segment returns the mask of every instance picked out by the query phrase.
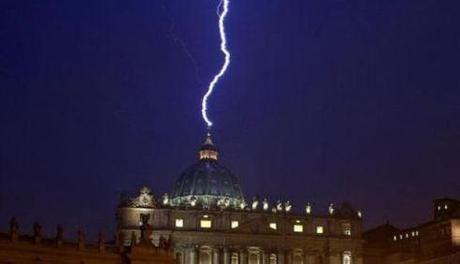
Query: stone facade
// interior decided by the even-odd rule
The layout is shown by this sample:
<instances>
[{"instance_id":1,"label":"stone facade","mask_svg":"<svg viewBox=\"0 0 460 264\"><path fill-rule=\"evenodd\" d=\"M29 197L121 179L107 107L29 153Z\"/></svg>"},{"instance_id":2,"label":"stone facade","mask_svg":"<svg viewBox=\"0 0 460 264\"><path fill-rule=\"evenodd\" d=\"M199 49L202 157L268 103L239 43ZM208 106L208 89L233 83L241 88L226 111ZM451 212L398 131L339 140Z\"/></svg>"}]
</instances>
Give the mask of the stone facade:
<instances>
[{"instance_id":1,"label":"stone facade","mask_svg":"<svg viewBox=\"0 0 460 264\"><path fill-rule=\"evenodd\" d=\"M248 203L243 193L237 177L218 162L219 153L209 135L200 149L198 162L184 171L177 180L170 194L164 194L160 199L156 199L149 189L144 187L140 190L139 195L134 197L122 196L117 214L119 235L125 238L124 243L128 246L131 242L130 237L140 238L145 227L153 229L149 239L156 245L160 245L166 241L170 241L176 262L182 264L356 264L362 264L362 226L361 213L345 203L338 209L331 203L325 215L314 214L310 203L306 204L302 213L294 212L290 201L269 203L268 199L260 199L255 197Z\"/></svg>"},{"instance_id":2,"label":"stone facade","mask_svg":"<svg viewBox=\"0 0 460 264\"><path fill-rule=\"evenodd\" d=\"M182 208L166 206L136 208L120 206L118 210L118 226L120 234L125 237L135 236L140 237L143 220L152 226L153 232L151 238L154 244L159 245L160 241L167 238L171 240L174 250L177 263L196 264L200 263L251 264L274 263L349 264L361 264L362 258L361 220L349 206L345 204L332 215L324 216L302 215L291 213L259 209L229 210L205 210L194 208ZM341 214L343 210L352 214ZM351 263L344 260L351 257Z\"/></svg>"}]
</instances>

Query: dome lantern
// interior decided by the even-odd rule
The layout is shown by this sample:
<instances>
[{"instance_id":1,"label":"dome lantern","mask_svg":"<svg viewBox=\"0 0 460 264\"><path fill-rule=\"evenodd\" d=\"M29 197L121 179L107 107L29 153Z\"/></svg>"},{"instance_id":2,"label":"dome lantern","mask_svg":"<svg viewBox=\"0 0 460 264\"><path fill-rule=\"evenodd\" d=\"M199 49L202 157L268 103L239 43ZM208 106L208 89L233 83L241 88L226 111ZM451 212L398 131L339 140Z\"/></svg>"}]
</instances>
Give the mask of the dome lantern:
<instances>
[{"instance_id":1,"label":"dome lantern","mask_svg":"<svg viewBox=\"0 0 460 264\"><path fill-rule=\"evenodd\" d=\"M207 133L207 136L205 141L202 145L199 152L199 156L200 160L210 159L211 160L217 160L218 158L218 151L212 140L211 135L210 133Z\"/></svg>"}]
</instances>

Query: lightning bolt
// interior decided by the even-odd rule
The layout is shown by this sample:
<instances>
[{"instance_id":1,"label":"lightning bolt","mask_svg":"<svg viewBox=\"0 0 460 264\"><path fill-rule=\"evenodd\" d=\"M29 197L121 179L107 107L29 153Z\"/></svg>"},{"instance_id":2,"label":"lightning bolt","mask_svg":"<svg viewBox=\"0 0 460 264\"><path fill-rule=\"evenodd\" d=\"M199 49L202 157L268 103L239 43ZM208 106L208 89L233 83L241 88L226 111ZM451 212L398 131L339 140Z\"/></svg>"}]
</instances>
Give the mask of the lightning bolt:
<instances>
[{"instance_id":1,"label":"lightning bolt","mask_svg":"<svg viewBox=\"0 0 460 264\"><path fill-rule=\"evenodd\" d=\"M207 107L208 100L218 82L225 73L230 63L231 55L227 48L227 42L225 28L225 20L227 15L229 11L229 4L230 0L220 0L217 10L219 30L220 40L220 49L224 56L224 62L217 74L213 78L211 82L209 83L207 91L203 97L202 102L202 107L201 112L204 120L207 125L208 129L213 125L212 121L208 118L207 112L208 108Z\"/></svg>"}]
</instances>

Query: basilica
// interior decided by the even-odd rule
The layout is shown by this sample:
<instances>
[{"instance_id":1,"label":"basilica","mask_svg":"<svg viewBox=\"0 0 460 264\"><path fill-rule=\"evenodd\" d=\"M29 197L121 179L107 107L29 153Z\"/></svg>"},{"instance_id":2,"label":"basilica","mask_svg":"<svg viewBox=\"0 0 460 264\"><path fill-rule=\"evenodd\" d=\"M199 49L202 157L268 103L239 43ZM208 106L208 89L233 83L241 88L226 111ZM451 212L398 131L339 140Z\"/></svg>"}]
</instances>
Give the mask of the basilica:
<instances>
[{"instance_id":1,"label":"basilica","mask_svg":"<svg viewBox=\"0 0 460 264\"><path fill-rule=\"evenodd\" d=\"M293 209L293 205L288 201L271 201L267 198L256 198L248 199L243 192L238 178L228 169L219 163L219 152L209 133L199 150L198 161L183 172L177 179L170 193L158 197L147 187L143 187L136 196L121 196L117 213L118 239L127 246L147 237L156 247L166 243L171 246L172 255L176 263L185 264L289 264L363 264L362 216L360 211L355 211L347 202L337 207L332 203L324 215L318 214L310 203L304 204L300 213Z\"/></svg>"},{"instance_id":2,"label":"basilica","mask_svg":"<svg viewBox=\"0 0 460 264\"><path fill-rule=\"evenodd\" d=\"M300 210L295 210L289 201L273 201L268 198L246 197L237 177L219 163L219 152L209 134L199 150L198 161L180 174L170 192L159 196L155 195L149 187L142 187L136 196L121 195L116 213L117 229L114 238L106 241L103 234L99 234L96 240L86 238L84 230L79 228L76 233L76 240L64 235L65 226L57 225L55 236L44 236L40 223L34 222L31 233L26 233L16 217L11 217L8 232L0 231L0 263L74 263L141 264L145 263L176 264L460 264L460 201L448 197L433 200L433 218L424 223L407 228L398 228L388 222L365 232L362 231L362 213L345 203L337 207L331 203L324 214L309 203L305 203Z\"/></svg>"}]
</instances>

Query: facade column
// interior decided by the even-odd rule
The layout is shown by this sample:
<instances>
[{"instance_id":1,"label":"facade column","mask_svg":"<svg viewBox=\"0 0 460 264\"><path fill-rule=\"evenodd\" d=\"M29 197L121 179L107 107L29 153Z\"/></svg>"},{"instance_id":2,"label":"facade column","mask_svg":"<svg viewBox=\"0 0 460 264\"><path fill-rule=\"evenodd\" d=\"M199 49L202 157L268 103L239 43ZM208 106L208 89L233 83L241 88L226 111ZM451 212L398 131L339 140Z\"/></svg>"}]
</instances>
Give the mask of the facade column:
<instances>
[{"instance_id":1,"label":"facade column","mask_svg":"<svg viewBox=\"0 0 460 264\"><path fill-rule=\"evenodd\" d=\"M363 256L362 254L358 254L354 255L352 253L352 263L355 264L363 264Z\"/></svg>"},{"instance_id":2,"label":"facade column","mask_svg":"<svg viewBox=\"0 0 460 264\"><path fill-rule=\"evenodd\" d=\"M191 246L188 250L187 262L185 263L190 264L198 264L197 259L197 250L195 246Z\"/></svg>"},{"instance_id":3,"label":"facade column","mask_svg":"<svg viewBox=\"0 0 460 264\"><path fill-rule=\"evenodd\" d=\"M231 264L231 255L228 249L228 247L224 247L223 250L223 264Z\"/></svg>"},{"instance_id":4,"label":"facade column","mask_svg":"<svg viewBox=\"0 0 460 264\"><path fill-rule=\"evenodd\" d=\"M315 255L309 252L304 252L304 264L316 264L315 261Z\"/></svg>"},{"instance_id":5,"label":"facade column","mask_svg":"<svg viewBox=\"0 0 460 264\"><path fill-rule=\"evenodd\" d=\"M342 258L341 254L339 254L335 252L330 252L327 257L328 261L327 263L330 264L341 264L341 256Z\"/></svg>"},{"instance_id":6,"label":"facade column","mask_svg":"<svg viewBox=\"0 0 460 264\"><path fill-rule=\"evenodd\" d=\"M238 264L248 264L247 258L248 256L247 249L245 248L241 250L240 251L240 263Z\"/></svg>"},{"instance_id":7,"label":"facade column","mask_svg":"<svg viewBox=\"0 0 460 264\"><path fill-rule=\"evenodd\" d=\"M293 255L291 250L286 250L285 252L284 250L285 258L285 264L291 264L293 263L292 259L293 261L293 256L291 255Z\"/></svg>"},{"instance_id":8,"label":"facade column","mask_svg":"<svg viewBox=\"0 0 460 264\"><path fill-rule=\"evenodd\" d=\"M269 264L270 260L270 256L268 251L265 250L261 252L262 256L262 264Z\"/></svg>"},{"instance_id":9,"label":"facade column","mask_svg":"<svg viewBox=\"0 0 460 264\"><path fill-rule=\"evenodd\" d=\"M277 264L285 264L285 260L284 251L282 250L278 250L277 257Z\"/></svg>"},{"instance_id":10,"label":"facade column","mask_svg":"<svg viewBox=\"0 0 460 264\"><path fill-rule=\"evenodd\" d=\"M212 249L212 263L215 264L221 264L220 260L220 256L219 247L218 249L217 247Z\"/></svg>"}]
</instances>

